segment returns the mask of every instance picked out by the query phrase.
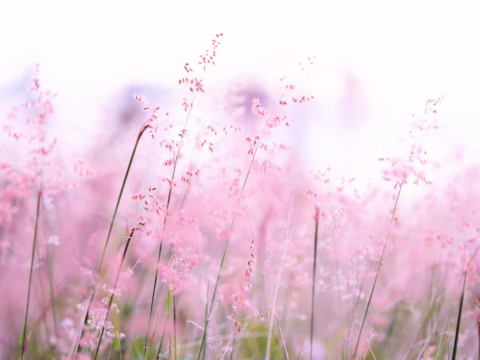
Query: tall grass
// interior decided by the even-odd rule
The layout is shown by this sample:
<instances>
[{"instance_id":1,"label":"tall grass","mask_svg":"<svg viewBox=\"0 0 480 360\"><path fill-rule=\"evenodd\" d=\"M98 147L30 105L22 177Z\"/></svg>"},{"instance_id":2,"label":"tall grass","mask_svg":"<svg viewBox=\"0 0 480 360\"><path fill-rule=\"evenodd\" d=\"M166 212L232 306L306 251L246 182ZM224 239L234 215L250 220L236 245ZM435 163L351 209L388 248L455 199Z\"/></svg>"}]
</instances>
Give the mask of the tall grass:
<instances>
[{"instance_id":1,"label":"tall grass","mask_svg":"<svg viewBox=\"0 0 480 360\"><path fill-rule=\"evenodd\" d=\"M314 330L315 308L315 285L316 277L317 259L318 237L319 215L319 210L316 206L315 211L315 227L314 240L313 263L312 289L311 302L311 310L310 333L310 360L312 360L313 352L313 342Z\"/></svg>"},{"instance_id":2,"label":"tall grass","mask_svg":"<svg viewBox=\"0 0 480 360\"><path fill-rule=\"evenodd\" d=\"M139 131L131 154L118 196L114 211L112 218L110 222L109 229L107 235L98 267L96 272L98 277L100 277L103 264L105 257L106 251L112 232L115 222L116 217L122 198L125 187L135 155L138 146L141 138L145 131L150 128L150 121L146 121L142 126ZM74 354L74 358L76 357L76 353L81 351L82 348L81 343L89 317L89 312L91 304L95 296L96 289L97 285L97 281L94 281L93 284L90 297L86 309L86 311L78 343L78 346Z\"/></svg>"},{"instance_id":3,"label":"tall grass","mask_svg":"<svg viewBox=\"0 0 480 360\"><path fill-rule=\"evenodd\" d=\"M360 345L360 339L363 334L363 330L370 306L371 302L374 292L380 269L382 265L383 258L388 241L390 235L391 229L395 215L402 188L401 184L398 193L396 199L390 222L390 224L388 232L383 245L381 255L379 259L374 281L373 284L366 307L362 322L361 321L360 329L358 337L353 355L353 359L356 359L359 343Z\"/></svg>"},{"instance_id":4,"label":"tall grass","mask_svg":"<svg viewBox=\"0 0 480 360\"><path fill-rule=\"evenodd\" d=\"M467 277L468 269L469 268L477 253L480 248L480 247L477 247L468 262L465 268L464 273L463 279L462 290L459 304L459 308L457 317L457 321L456 325L454 343L452 356L452 360L455 360L457 355L458 349L458 342L460 334L461 319L462 315L463 305L465 293L465 286Z\"/></svg>"},{"instance_id":5,"label":"tall grass","mask_svg":"<svg viewBox=\"0 0 480 360\"><path fill-rule=\"evenodd\" d=\"M114 297L117 290L118 281L124 264L128 249L136 230L136 227L133 227L129 235L126 240L126 244L124 250L118 269L114 284L111 290L111 294L108 305L107 310L104 321L105 323L108 321L108 317L110 312ZM97 359L98 354L102 340L105 330L106 325L103 323L102 328L96 349L94 359L95 360Z\"/></svg>"},{"instance_id":6,"label":"tall grass","mask_svg":"<svg viewBox=\"0 0 480 360\"><path fill-rule=\"evenodd\" d=\"M30 299L32 283L33 271L34 268L35 254L37 242L38 225L40 214L40 210L42 195L41 191L38 191L37 197L35 219L34 232L33 237L30 267L28 286L25 315L22 340L21 347L20 359L23 360L27 344L27 331L28 329L27 325L28 321L28 316L30 305Z\"/></svg>"},{"instance_id":7,"label":"tall grass","mask_svg":"<svg viewBox=\"0 0 480 360\"><path fill-rule=\"evenodd\" d=\"M161 239L158 252L157 259L154 281L150 305L149 321L147 333L145 339L144 354L145 358L147 354L147 343L151 321L153 313L157 283L158 279L158 265L160 264L164 240L165 240L165 233ZM170 209L172 197L172 191L174 184L175 178L175 174L182 145L180 144L176 153L175 156L171 178L170 183L167 200L165 213L163 221L163 231L165 231L167 225L168 213ZM192 109L198 92L195 92L194 96L191 102L186 120L182 130L180 134L185 134ZM167 296L170 296L171 294L169 289L167 289Z\"/></svg>"}]
</instances>

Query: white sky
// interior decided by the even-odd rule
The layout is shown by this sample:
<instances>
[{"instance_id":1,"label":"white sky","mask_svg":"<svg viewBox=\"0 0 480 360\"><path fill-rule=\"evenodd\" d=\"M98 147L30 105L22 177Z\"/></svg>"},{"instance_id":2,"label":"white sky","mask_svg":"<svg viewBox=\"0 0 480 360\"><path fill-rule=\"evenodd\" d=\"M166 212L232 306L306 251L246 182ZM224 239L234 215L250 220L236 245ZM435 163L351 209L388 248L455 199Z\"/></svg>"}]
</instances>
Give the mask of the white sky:
<instances>
[{"instance_id":1,"label":"white sky","mask_svg":"<svg viewBox=\"0 0 480 360\"><path fill-rule=\"evenodd\" d=\"M215 33L224 32L214 77L219 82L244 73L255 73L257 77L276 78L291 70L297 62L309 56L317 55L314 85L324 104L323 114L334 117L335 107L328 108L344 92L345 74L355 76L365 94L370 116L369 126L358 131L380 143L391 141L384 134L398 129L411 113L422 111L425 99L445 95L442 115L445 119L443 141L451 144L462 141L466 148L466 157L475 160L480 152L478 141L480 66L478 4L465 2L409 1L394 2L384 1L267 1L138 1L132 2L83 1L74 3L66 1L4 1L0 6L0 93L2 107L11 89L24 85L34 64L40 62L42 83L59 94L58 113L68 119L66 127L98 121L102 113L100 108L126 85L146 83L173 87L183 74L182 65L194 59L208 47ZM354 134L344 142L359 138Z\"/></svg>"}]
</instances>

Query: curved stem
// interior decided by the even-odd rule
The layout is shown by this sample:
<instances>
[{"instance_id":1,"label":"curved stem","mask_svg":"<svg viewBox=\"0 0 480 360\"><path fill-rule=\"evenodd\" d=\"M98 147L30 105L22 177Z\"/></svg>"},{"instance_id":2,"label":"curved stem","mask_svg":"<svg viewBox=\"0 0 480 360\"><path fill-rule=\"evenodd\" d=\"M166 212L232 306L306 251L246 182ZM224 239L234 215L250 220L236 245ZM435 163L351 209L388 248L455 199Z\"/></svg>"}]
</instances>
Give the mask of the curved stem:
<instances>
[{"instance_id":1,"label":"curved stem","mask_svg":"<svg viewBox=\"0 0 480 360\"><path fill-rule=\"evenodd\" d=\"M97 274L99 277L102 267L106 251L113 228L118 210L131 167L138 145L143 134L150 126L149 120L142 125L142 126L137 136L135 144L132 152L122 184L117 200L114 212L110 224L109 229L105 243L102 253L101 259L97 270ZM89 311L90 307L95 295L97 283L95 279L93 284L90 298L87 307L87 309L83 323L78 345L73 357L75 359L77 353L81 351L81 341L84 335L85 327L87 324L89 316Z\"/></svg>"}]
</instances>

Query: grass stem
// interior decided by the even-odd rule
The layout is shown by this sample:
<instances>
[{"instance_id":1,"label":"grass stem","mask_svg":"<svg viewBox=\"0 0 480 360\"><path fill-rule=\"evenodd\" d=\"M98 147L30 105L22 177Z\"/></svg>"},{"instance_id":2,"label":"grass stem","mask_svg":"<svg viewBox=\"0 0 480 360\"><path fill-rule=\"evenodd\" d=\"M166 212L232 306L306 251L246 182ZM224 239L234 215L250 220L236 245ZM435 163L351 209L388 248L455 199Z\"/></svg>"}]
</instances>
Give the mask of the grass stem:
<instances>
[{"instance_id":1,"label":"grass stem","mask_svg":"<svg viewBox=\"0 0 480 360\"><path fill-rule=\"evenodd\" d=\"M313 337L314 333L315 303L315 292L316 276L317 250L318 238L319 216L319 210L316 206L315 211L315 222L314 245L314 252L313 271L312 284L311 307L311 311L310 334L310 360L312 360L313 356Z\"/></svg>"},{"instance_id":2,"label":"grass stem","mask_svg":"<svg viewBox=\"0 0 480 360\"><path fill-rule=\"evenodd\" d=\"M123 193L130 171L135 155L138 145L142 136L147 129L151 127L149 120L142 125L142 126L137 136L129 161L126 172L124 176L122 184L117 200L115 208L109 228L107 236L104 247L102 253L100 262L97 271L97 275L100 276L101 271L106 251L113 228L118 210L122 197ZM94 280L90 297L87 307L87 310L84 319L82 323L82 328L79 340L78 346L73 357L75 360L76 356L76 353L81 351L81 341L84 335L85 329L88 322L89 314L90 307L95 295L97 283L97 280Z\"/></svg>"},{"instance_id":3,"label":"grass stem","mask_svg":"<svg viewBox=\"0 0 480 360\"><path fill-rule=\"evenodd\" d=\"M121 272L126 256L129 246L136 230L136 227L133 227L131 231L129 237L128 235L127 240L123 254L120 265L119 266L114 284L114 285L111 291L112 292L106 313L104 322L106 322L108 318L109 312L111 308L115 294L118 282ZM96 360L98 355L99 350L102 340L105 328L105 324L103 324L101 333L97 346L94 358L94 360Z\"/></svg>"},{"instance_id":4,"label":"grass stem","mask_svg":"<svg viewBox=\"0 0 480 360\"><path fill-rule=\"evenodd\" d=\"M466 280L468 272L468 268L469 268L471 263L475 257L480 247L479 245L474 252L465 268L464 273L463 280L462 293L460 299L459 309L457 317L457 322L456 326L454 343L452 356L452 360L455 360L456 358L457 353L458 349L458 341L460 333L461 319L465 290Z\"/></svg>"},{"instance_id":5,"label":"grass stem","mask_svg":"<svg viewBox=\"0 0 480 360\"><path fill-rule=\"evenodd\" d=\"M20 359L23 360L25 354L27 333L28 327L27 328L29 310L31 289L33 273L36 246L37 240L38 224L40 213L40 205L42 197L42 193L39 189L37 197L36 214L35 219L34 232L31 257L29 278L29 282L28 287L26 309L24 323L22 340L21 349L21 354Z\"/></svg>"},{"instance_id":6,"label":"grass stem","mask_svg":"<svg viewBox=\"0 0 480 360\"><path fill-rule=\"evenodd\" d=\"M386 247L391 231L391 227L393 223L394 218L398 203L402 188L400 185L392 215L388 232L385 241L383 245L382 252L379 261L374 281L365 312L361 325L354 353L352 358L355 360L359 345L362 332L366 319L374 292L379 273Z\"/></svg>"}]
</instances>

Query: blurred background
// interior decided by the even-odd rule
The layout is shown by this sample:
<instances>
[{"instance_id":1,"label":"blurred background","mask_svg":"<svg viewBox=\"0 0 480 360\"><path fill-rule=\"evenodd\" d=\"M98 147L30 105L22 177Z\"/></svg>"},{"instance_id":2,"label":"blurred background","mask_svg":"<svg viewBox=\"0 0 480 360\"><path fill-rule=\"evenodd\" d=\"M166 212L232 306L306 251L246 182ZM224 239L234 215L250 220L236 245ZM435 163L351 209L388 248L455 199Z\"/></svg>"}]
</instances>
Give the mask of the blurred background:
<instances>
[{"instance_id":1,"label":"blurred background","mask_svg":"<svg viewBox=\"0 0 480 360\"><path fill-rule=\"evenodd\" d=\"M183 1L179 2L141 1L130 3L84 1L80 4L57 1L4 2L0 7L0 111L3 118L10 108L26 98L25 87L35 64L40 63L42 85L58 94L53 127L72 151L80 151L92 141L106 122L124 127L134 104L132 93L138 92L146 95L151 104L180 110L181 100L174 97L179 78L184 76L183 64L193 60L207 48L216 33L224 33L215 68L209 71L205 81L207 90L225 91L239 81L258 94L268 94L272 103L279 95L282 88L277 79L296 73L298 63L316 55L315 65L308 70L307 92L317 98L314 104L297 112L292 120L294 138L291 144L304 153L303 160L312 170L334 165L337 172L348 171L349 176L369 177L378 165L378 158L397 151L407 134L412 113L422 114L426 100L445 96L439 113L440 127L429 145L432 156L448 174L450 167L477 163L480 147L477 137L479 110L477 105L480 55L476 48L480 26L474 3L462 2L448 3L407 1L397 4L374 1L350 2L303 1L291 2L256 1L229 2L213 1Z\"/></svg>"}]
</instances>

